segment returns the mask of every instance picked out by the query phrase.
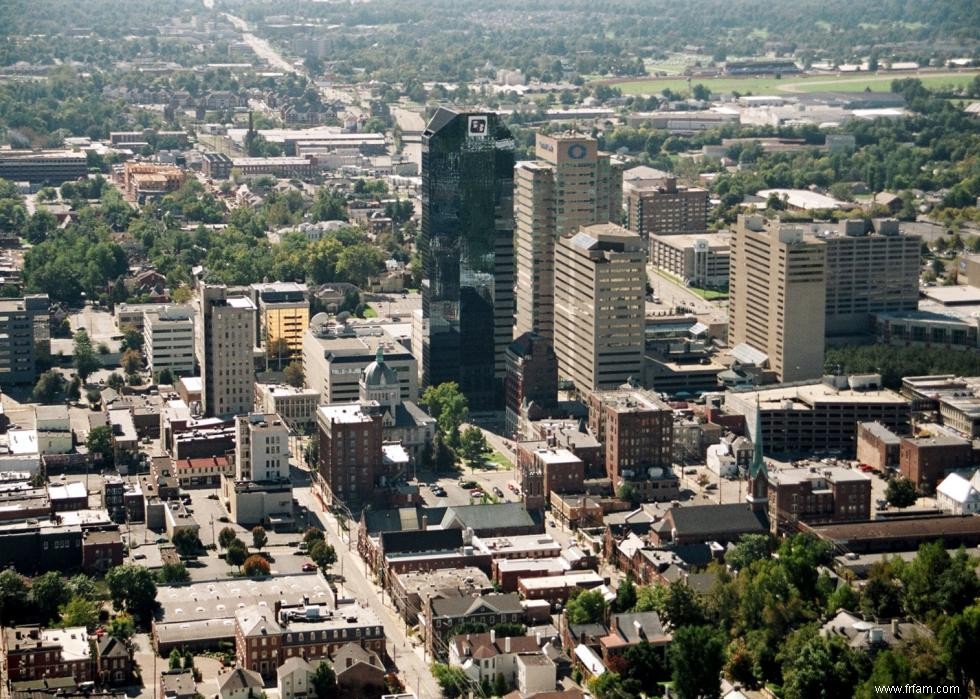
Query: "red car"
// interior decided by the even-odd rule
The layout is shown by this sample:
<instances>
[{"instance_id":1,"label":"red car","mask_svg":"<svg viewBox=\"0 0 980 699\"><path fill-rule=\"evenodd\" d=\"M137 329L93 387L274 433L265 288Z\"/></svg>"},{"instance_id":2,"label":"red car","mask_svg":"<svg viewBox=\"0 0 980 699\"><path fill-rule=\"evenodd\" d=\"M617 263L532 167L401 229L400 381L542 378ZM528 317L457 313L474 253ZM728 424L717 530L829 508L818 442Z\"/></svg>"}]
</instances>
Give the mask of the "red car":
<instances>
[{"instance_id":1,"label":"red car","mask_svg":"<svg viewBox=\"0 0 980 699\"><path fill-rule=\"evenodd\" d=\"M312 572L318 570L315 564L311 562L306 562L308 563L303 564L302 569L305 572Z\"/></svg>"}]
</instances>

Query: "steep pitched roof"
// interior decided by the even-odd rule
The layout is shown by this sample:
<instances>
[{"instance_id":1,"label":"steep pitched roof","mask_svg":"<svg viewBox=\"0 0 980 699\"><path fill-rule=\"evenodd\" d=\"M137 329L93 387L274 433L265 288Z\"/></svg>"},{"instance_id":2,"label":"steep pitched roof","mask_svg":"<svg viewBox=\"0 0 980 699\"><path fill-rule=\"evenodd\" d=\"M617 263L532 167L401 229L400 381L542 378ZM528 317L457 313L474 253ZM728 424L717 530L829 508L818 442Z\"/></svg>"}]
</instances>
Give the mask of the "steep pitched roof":
<instances>
[{"instance_id":1,"label":"steep pitched roof","mask_svg":"<svg viewBox=\"0 0 980 699\"><path fill-rule=\"evenodd\" d=\"M447 509L442 521L442 528L472 528L476 534L481 530L488 530L504 528L535 527L535 522L521 502L509 502L505 503L452 506Z\"/></svg>"},{"instance_id":2,"label":"steep pitched roof","mask_svg":"<svg viewBox=\"0 0 980 699\"><path fill-rule=\"evenodd\" d=\"M735 534L746 533L765 533L767 529L764 513L754 512L744 504L734 503L735 504L705 505L673 508L668 514L678 535L689 537L703 536L707 538L724 535L728 537Z\"/></svg>"},{"instance_id":3,"label":"steep pitched roof","mask_svg":"<svg viewBox=\"0 0 980 699\"><path fill-rule=\"evenodd\" d=\"M243 689L256 689L261 690L263 687L263 682L261 676L256 672L240 667L233 670L222 678L219 679L219 693L223 694L237 691Z\"/></svg>"},{"instance_id":4,"label":"steep pitched roof","mask_svg":"<svg viewBox=\"0 0 980 699\"><path fill-rule=\"evenodd\" d=\"M491 594L472 597L441 598L432 600L433 617L462 617L484 613L510 614L523 612L523 608L520 603L520 596L516 593L508 593L504 594Z\"/></svg>"}]
</instances>

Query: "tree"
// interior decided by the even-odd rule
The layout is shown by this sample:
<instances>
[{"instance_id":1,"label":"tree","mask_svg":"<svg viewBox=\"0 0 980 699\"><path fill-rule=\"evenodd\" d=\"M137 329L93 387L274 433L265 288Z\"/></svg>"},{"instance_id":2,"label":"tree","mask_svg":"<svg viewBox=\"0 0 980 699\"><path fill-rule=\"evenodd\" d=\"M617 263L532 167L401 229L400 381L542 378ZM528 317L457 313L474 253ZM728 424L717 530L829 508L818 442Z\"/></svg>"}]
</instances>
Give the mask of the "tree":
<instances>
[{"instance_id":1,"label":"tree","mask_svg":"<svg viewBox=\"0 0 980 699\"><path fill-rule=\"evenodd\" d=\"M314 543L308 552L311 559L321 570L326 571L326 569L337 561L337 556L334 547L328 544L325 541L321 540Z\"/></svg>"},{"instance_id":2,"label":"tree","mask_svg":"<svg viewBox=\"0 0 980 699\"><path fill-rule=\"evenodd\" d=\"M253 547L260 551L268 543L268 537L264 528L260 526L256 526L251 531Z\"/></svg>"},{"instance_id":3,"label":"tree","mask_svg":"<svg viewBox=\"0 0 980 699\"><path fill-rule=\"evenodd\" d=\"M840 637L835 636L826 638L817 636L810 639L784 669L784 696L788 699L809 699L813 697L833 697L852 696L863 674L860 666L861 660Z\"/></svg>"},{"instance_id":4,"label":"tree","mask_svg":"<svg viewBox=\"0 0 980 699\"><path fill-rule=\"evenodd\" d=\"M218 540L219 545L222 549L226 549L237 539L237 535L235 529L231 527L224 527L219 531Z\"/></svg>"},{"instance_id":5,"label":"tree","mask_svg":"<svg viewBox=\"0 0 980 699\"><path fill-rule=\"evenodd\" d=\"M111 461L113 453L112 436L111 427L103 425L90 430L86 439L86 447L91 454L97 454L100 461L105 462Z\"/></svg>"},{"instance_id":6,"label":"tree","mask_svg":"<svg viewBox=\"0 0 980 699\"><path fill-rule=\"evenodd\" d=\"M459 441L459 427L466 419L468 415L468 402L465 396L460 392L458 384L454 382L448 382L435 386L431 386L426 389L421 400L436 421L438 431L447 444L451 447L455 447Z\"/></svg>"},{"instance_id":7,"label":"tree","mask_svg":"<svg viewBox=\"0 0 980 699\"><path fill-rule=\"evenodd\" d=\"M336 699L340 694L337 684L336 675L330 663L326 661L321 661L314 672L310 680L316 699Z\"/></svg>"},{"instance_id":8,"label":"tree","mask_svg":"<svg viewBox=\"0 0 980 699\"><path fill-rule=\"evenodd\" d=\"M588 683L588 687L595 699L629 699L630 695L626 691L623 685L622 678L619 673L612 671L607 671L601 675L591 678Z\"/></svg>"},{"instance_id":9,"label":"tree","mask_svg":"<svg viewBox=\"0 0 980 699\"><path fill-rule=\"evenodd\" d=\"M639 696L641 689L648 692L660 682L670 680L670 671L666 661L665 649L656 647L645 640L637 644L628 647L623 654L627 667L622 673L624 681L624 688L634 696Z\"/></svg>"},{"instance_id":10,"label":"tree","mask_svg":"<svg viewBox=\"0 0 980 699\"><path fill-rule=\"evenodd\" d=\"M692 89L692 95L696 100L703 101L708 101L711 97L711 90L704 85L700 83L694 85Z\"/></svg>"},{"instance_id":11,"label":"tree","mask_svg":"<svg viewBox=\"0 0 980 699\"><path fill-rule=\"evenodd\" d=\"M768 559L770 554L770 540L768 536L763 534L747 534L740 537L738 541L728 552L725 557L726 563L736 570L744 569L754 561Z\"/></svg>"},{"instance_id":12,"label":"tree","mask_svg":"<svg viewBox=\"0 0 980 699\"><path fill-rule=\"evenodd\" d=\"M36 245L42 243L51 233L57 229L57 218L46 209L38 208L28 221L24 231L24 236L31 245Z\"/></svg>"},{"instance_id":13,"label":"tree","mask_svg":"<svg viewBox=\"0 0 980 699\"><path fill-rule=\"evenodd\" d=\"M178 554L184 557L188 557L196 555L202 547L201 541L196 533L189 529L180 529L172 536L172 541Z\"/></svg>"},{"instance_id":14,"label":"tree","mask_svg":"<svg viewBox=\"0 0 980 699\"><path fill-rule=\"evenodd\" d=\"M262 556L258 554L253 554L247 558L242 566L244 573L250 577L257 577L268 576L271 570L269 562Z\"/></svg>"},{"instance_id":15,"label":"tree","mask_svg":"<svg viewBox=\"0 0 980 699\"><path fill-rule=\"evenodd\" d=\"M182 655L180 651L175 647L170 653L168 663L169 669L174 670L180 670L182 665Z\"/></svg>"},{"instance_id":16,"label":"tree","mask_svg":"<svg viewBox=\"0 0 980 699\"><path fill-rule=\"evenodd\" d=\"M720 691L720 674L724 664L724 639L720 632L709 626L691 626L676 629L673 633L673 640L669 648L669 653L675 690L680 699L698 699L702 697L717 697Z\"/></svg>"},{"instance_id":17,"label":"tree","mask_svg":"<svg viewBox=\"0 0 980 699\"><path fill-rule=\"evenodd\" d=\"M135 622L130 614L122 613L113 617L109 622L107 629L107 633L111 636L128 643L136 633Z\"/></svg>"},{"instance_id":18,"label":"tree","mask_svg":"<svg viewBox=\"0 0 980 699\"><path fill-rule=\"evenodd\" d=\"M63 376L59 373L53 370L48 370L40 375L33 390L33 399L37 402L44 404L54 404L60 402L66 389L66 382Z\"/></svg>"},{"instance_id":19,"label":"tree","mask_svg":"<svg viewBox=\"0 0 980 699\"><path fill-rule=\"evenodd\" d=\"M156 603L156 587L152 574L147 568L137 565L123 565L112 568L106 576L106 581L114 607L118 610L125 610L134 615L145 619Z\"/></svg>"},{"instance_id":20,"label":"tree","mask_svg":"<svg viewBox=\"0 0 980 699\"><path fill-rule=\"evenodd\" d=\"M895 507L902 508L908 507L914 504L917 499L916 489L915 484L906 478L893 478L888 484L885 493L886 498L889 504Z\"/></svg>"},{"instance_id":21,"label":"tree","mask_svg":"<svg viewBox=\"0 0 980 699\"><path fill-rule=\"evenodd\" d=\"M567 623L572 624L589 624L603 622L607 605L600 591L583 591L571 597L566 605L565 612Z\"/></svg>"},{"instance_id":22,"label":"tree","mask_svg":"<svg viewBox=\"0 0 980 699\"><path fill-rule=\"evenodd\" d=\"M670 585L662 615L665 621L669 623L671 628L675 629L685 626L693 626L704 624L706 620L706 615L699 594L686 585Z\"/></svg>"},{"instance_id":23,"label":"tree","mask_svg":"<svg viewBox=\"0 0 980 699\"><path fill-rule=\"evenodd\" d=\"M236 566L240 569L248 557L248 553L246 545L241 540L236 538L227 548L225 557L228 564Z\"/></svg>"},{"instance_id":24,"label":"tree","mask_svg":"<svg viewBox=\"0 0 980 699\"><path fill-rule=\"evenodd\" d=\"M57 616L59 608L70 600L71 594L65 580L58 572L50 571L35 578L32 583L30 593L30 599L37 608L43 622L49 621Z\"/></svg>"},{"instance_id":25,"label":"tree","mask_svg":"<svg viewBox=\"0 0 980 699\"><path fill-rule=\"evenodd\" d=\"M294 387L302 387L304 382L304 372L302 363L298 361L294 361L285 367L284 372L284 377L287 384Z\"/></svg>"},{"instance_id":26,"label":"tree","mask_svg":"<svg viewBox=\"0 0 980 699\"><path fill-rule=\"evenodd\" d=\"M89 599L94 599L98 594L98 590L96 584L89 577L84 574L78 574L67 580L67 586L72 596L80 596Z\"/></svg>"},{"instance_id":27,"label":"tree","mask_svg":"<svg viewBox=\"0 0 980 699\"><path fill-rule=\"evenodd\" d=\"M176 382L176 378L173 373L169 368L165 368L160 371L157 377L157 383L160 385L174 385Z\"/></svg>"},{"instance_id":28,"label":"tree","mask_svg":"<svg viewBox=\"0 0 980 699\"><path fill-rule=\"evenodd\" d=\"M64 626L84 626L91 631L98 624L99 618L99 607L95 602L81 597L73 597L60 608L61 622Z\"/></svg>"},{"instance_id":29,"label":"tree","mask_svg":"<svg viewBox=\"0 0 980 699\"><path fill-rule=\"evenodd\" d=\"M159 582L165 584L170 584L190 582L190 575L184 563L179 562L177 563L165 563L158 574Z\"/></svg>"},{"instance_id":30,"label":"tree","mask_svg":"<svg viewBox=\"0 0 980 699\"><path fill-rule=\"evenodd\" d=\"M440 687L444 696L448 699L454 699L461 696L470 689L470 681L464 670L458 666L452 666L441 663L433 663L431 669L433 676Z\"/></svg>"},{"instance_id":31,"label":"tree","mask_svg":"<svg viewBox=\"0 0 980 699\"><path fill-rule=\"evenodd\" d=\"M112 372L106 380L107 386L112 389L118 391L124 387L125 383L124 377L117 372Z\"/></svg>"},{"instance_id":32,"label":"tree","mask_svg":"<svg viewBox=\"0 0 980 699\"><path fill-rule=\"evenodd\" d=\"M311 527L305 532L303 540L309 550L312 546L312 545L319 541L324 541L324 534L321 530Z\"/></svg>"},{"instance_id":33,"label":"tree","mask_svg":"<svg viewBox=\"0 0 980 699\"><path fill-rule=\"evenodd\" d=\"M0 621L5 620L5 613L9 610L20 610L27 604L29 589L27 580L13 569L8 568L0 572Z\"/></svg>"},{"instance_id":34,"label":"tree","mask_svg":"<svg viewBox=\"0 0 980 699\"><path fill-rule=\"evenodd\" d=\"M470 466L472 468L478 465L483 466L485 459L485 455L491 450L481 429L475 426L470 426L463 431L460 440L460 452L462 456Z\"/></svg>"},{"instance_id":35,"label":"tree","mask_svg":"<svg viewBox=\"0 0 980 699\"><path fill-rule=\"evenodd\" d=\"M627 576L620 584L617 590L615 604L616 611L622 613L631 611L636 604L637 598L636 588L630 576Z\"/></svg>"},{"instance_id":36,"label":"tree","mask_svg":"<svg viewBox=\"0 0 980 699\"><path fill-rule=\"evenodd\" d=\"M138 350L132 349L128 349L121 355L120 364L126 374L136 374L142 367L142 356Z\"/></svg>"},{"instance_id":37,"label":"tree","mask_svg":"<svg viewBox=\"0 0 980 699\"><path fill-rule=\"evenodd\" d=\"M501 673L497 673L495 677L492 691L494 697L502 697L509 692L509 688L504 675Z\"/></svg>"},{"instance_id":38,"label":"tree","mask_svg":"<svg viewBox=\"0 0 980 699\"><path fill-rule=\"evenodd\" d=\"M961 613L952 616L943 625L939 634L939 642L943 664L947 667L960 687L967 688L971 682L974 687L980 686L980 665L976 661L976 648L980 647L980 605L975 604L965 608Z\"/></svg>"},{"instance_id":39,"label":"tree","mask_svg":"<svg viewBox=\"0 0 980 699\"><path fill-rule=\"evenodd\" d=\"M86 331L81 329L76 332L74 339L74 364L77 373L83 382L93 373L101 367L101 363L98 358Z\"/></svg>"}]
</instances>

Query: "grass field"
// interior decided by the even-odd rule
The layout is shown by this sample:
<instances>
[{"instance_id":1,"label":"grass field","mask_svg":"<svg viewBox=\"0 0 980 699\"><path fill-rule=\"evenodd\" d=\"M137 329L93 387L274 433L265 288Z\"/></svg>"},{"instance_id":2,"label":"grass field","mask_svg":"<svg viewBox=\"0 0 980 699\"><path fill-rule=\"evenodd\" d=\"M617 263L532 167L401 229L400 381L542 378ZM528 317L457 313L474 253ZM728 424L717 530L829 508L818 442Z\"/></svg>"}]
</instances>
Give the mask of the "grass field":
<instances>
[{"instance_id":1,"label":"grass field","mask_svg":"<svg viewBox=\"0 0 980 699\"><path fill-rule=\"evenodd\" d=\"M709 289L705 289L694 287L688 287L689 290L695 294L708 301L724 299L728 299L728 294L725 292Z\"/></svg>"},{"instance_id":2,"label":"grass field","mask_svg":"<svg viewBox=\"0 0 980 699\"><path fill-rule=\"evenodd\" d=\"M912 73L897 73L886 76L874 75L856 76L852 75L791 77L779 79L771 77L721 78L691 78L691 86L703 84L715 93L768 94L835 91L840 92L860 92L868 88L874 91L888 91L894 78L914 77L920 79L926 88L949 87L962 87L968 85L979 73L974 71L920 75ZM674 78L670 77L614 83L626 95L656 95L667 89L682 94L689 94L687 78Z\"/></svg>"}]
</instances>

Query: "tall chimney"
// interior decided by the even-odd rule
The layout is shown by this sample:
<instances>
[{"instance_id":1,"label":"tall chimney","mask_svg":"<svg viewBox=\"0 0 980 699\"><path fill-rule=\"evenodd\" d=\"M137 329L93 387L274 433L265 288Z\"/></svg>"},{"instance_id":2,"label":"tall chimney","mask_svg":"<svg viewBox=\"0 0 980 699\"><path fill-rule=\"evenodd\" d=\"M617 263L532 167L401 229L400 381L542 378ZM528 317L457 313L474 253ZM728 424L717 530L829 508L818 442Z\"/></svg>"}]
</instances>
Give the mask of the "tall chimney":
<instances>
[{"instance_id":1,"label":"tall chimney","mask_svg":"<svg viewBox=\"0 0 980 699\"><path fill-rule=\"evenodd\" d=\"M511 651L511 637L507 636L504 640L505 645L504 648L505 653L510 653Z\"/></svg>"},{"instance_id":2,"label":"tall chimney","mask_svg":"<svg viewBox=\"0 0 980 699\"><path fill-rule=\"evenodd\" d=\"M496 634L494 629L491 629L489 633L490 635L490 641L491 645L494 645L496 641Z\"/></svg>"}]
</instances>

